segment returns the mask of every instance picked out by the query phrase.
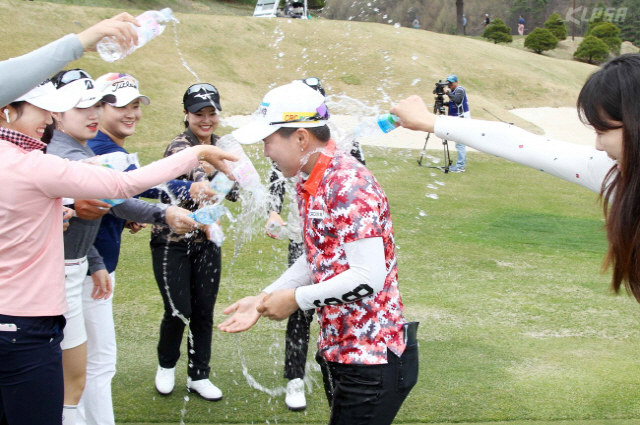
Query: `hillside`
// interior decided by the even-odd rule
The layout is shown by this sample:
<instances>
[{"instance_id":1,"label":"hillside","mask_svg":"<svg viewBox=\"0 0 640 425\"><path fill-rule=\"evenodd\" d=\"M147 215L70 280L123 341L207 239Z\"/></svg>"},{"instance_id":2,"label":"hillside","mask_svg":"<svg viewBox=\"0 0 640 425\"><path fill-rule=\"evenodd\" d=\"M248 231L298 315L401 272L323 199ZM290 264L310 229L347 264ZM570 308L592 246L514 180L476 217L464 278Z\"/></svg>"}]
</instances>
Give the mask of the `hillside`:
<instances>
[{"instance_id":1,"label":"hillside","mask_svg":"<svg viewBox=\"0 0 640 425\"><path fill-rule=\"evenodd\" d=\"M532 128L529 124L508 113L508 109L543 106L572 106L583 83L595 67L580 63L560 60L478 40L376 24L325 20L321 19L308 21L178 13L181 22L177 27L179 46L187 62L203 81L213 82L221 90L224 115L251 113L269 88L304 76L320 76L329 94L343 94L363 101L384 111L393 103L411 94L420 94L427 102L431 101L434 83L454 72L468 91L474 117L491 118L481 108L486 108L499 117ZM72 66L85 68L95 77L110 71L128 72L140 80L143 92L152 99L152 105L146 109L138 140L165 140L180 128L182 93L196 79L182 66L171 27L164 34L119 63L109 64L100 60L96 53L88 54ZM46 2L20 2L0 0L0 35L5 42L2 59L21 54L70 32L77 32L100 19L113 15L114 9L58 5ZM32 22L29 27L18 22Z\"/></svg>"}]
</instances>

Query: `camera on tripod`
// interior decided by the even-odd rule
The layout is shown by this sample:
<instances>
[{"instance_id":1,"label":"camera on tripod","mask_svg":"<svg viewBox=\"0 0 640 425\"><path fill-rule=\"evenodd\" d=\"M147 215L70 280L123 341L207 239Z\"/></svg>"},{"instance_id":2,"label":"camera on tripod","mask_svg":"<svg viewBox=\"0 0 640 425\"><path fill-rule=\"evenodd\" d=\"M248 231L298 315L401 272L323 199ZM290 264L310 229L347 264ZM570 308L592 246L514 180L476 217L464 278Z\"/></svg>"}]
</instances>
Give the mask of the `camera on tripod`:
<instances>
[{"instance_id":1,"label":"camera on tripod","mask_svg":"<svg viewBox=\"0 0 640 425\"><path fill-rule=\"evenodd\" d=\"M418 164L420 166L424 166L428 168L436 168L447 174L452 163L449 153L448 140L442 140L443 147L444 161L444 166L423 165L423 160L431 133L428 133L425 142ZM445 101L444 97L445 93L445 88L450 84L448 81L442 82L440 79L435 85L433 92L436 96L433 111L434 114L441 115L446 115L445 106Z\"/></svg>"},{"instance_id":2,"label":"camera on tripod","mask_svg":"<svg viewBox=\"0 0 640 425\"><path fill-rule=\"evenodd\" d=\"M450 85L448 81L443 82L440 80L439 82L435 83L435 87L432 93L436 95L435 99L434 110L434 114L446 115L445 110L444 88Z\"/></svg>"}]
</instances>

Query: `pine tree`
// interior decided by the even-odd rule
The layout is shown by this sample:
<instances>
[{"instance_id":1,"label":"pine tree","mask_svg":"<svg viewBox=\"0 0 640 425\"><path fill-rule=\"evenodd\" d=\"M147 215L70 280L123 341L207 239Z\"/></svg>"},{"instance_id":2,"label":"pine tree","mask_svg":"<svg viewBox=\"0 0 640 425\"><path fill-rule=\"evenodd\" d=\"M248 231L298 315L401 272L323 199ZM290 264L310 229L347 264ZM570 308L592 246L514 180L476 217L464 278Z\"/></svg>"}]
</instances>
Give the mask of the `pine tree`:
<instances>
[{"instance_id":1,"label":"pine tree","mask_svg":"<svg viewBox=\"0 0 640 425\"><path fill-rule=\"evenodd\" d=\"M558 43L558 39L547 29L541 28L535 28L530 34L525 37L524 47L530 49L539 54L540 54L544 51L551 50L556 48Z\"/></svg>"},{"instance_id":2,"label":"pine tree","mask_svg":"<svg viewBox=\"0 0 640 425\"><path fill-rule=\"evenodd\" d=\"M607 45L609 50L615 54L619 54L622 40L618 36L620 30L615 24L608 22L603 22L593 27L589 34L600 39Z\"/></svg>"},{"instance_id":3,"label":"pine tree","mask_svg":"<svg viewBox=\"0 0 640 425\"><path fill-rule=\"evenodd\" d=\"M585 37L574 54L574 57L579 60L587 62L591 64L601 62L607 59L609 53L609 49L605 42L598 38L592 35Z\"/></svg>"},{"instance_id":4,"label":"pine tree","mask_svg":"<svg viewBox=\"0 0 640 425\"><path fill-rule=\"evenodd\" d=\"M509 43L513 41L511 34L511 28L507 26L501 19L496 18L485 30L482 36L483 37L494 41L494 44L501 43Z\"/></svg>"},{"instance_id":5,"label":"pine tree","mask_svg":"<svg viewBox=\"0 0 640 425\"><path fill-rule=\"evenodd\" d=\"M548 29L558 40L565 40L567 37L567 29L565 25L563 20L558 13L553 13L544 24L544 28Z\"/></svg>"}]
</instances>

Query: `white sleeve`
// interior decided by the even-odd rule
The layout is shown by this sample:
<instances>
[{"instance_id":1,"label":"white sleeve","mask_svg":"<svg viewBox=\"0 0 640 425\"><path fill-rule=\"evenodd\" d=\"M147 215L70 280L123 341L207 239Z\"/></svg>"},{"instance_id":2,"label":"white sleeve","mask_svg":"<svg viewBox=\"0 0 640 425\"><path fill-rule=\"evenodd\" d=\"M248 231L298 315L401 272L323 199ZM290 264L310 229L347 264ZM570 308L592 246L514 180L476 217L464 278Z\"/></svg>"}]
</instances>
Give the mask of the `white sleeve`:
<instances>
[{"instance_id":1,"label":"white sleeve","mask_svg":"<svg viewBox=\"0 0 640 425\"><path fill-rule=\"evenodd\" d=\"M381 237L375 237L356 240L345 244L344 249L349 269L332 278L314 285L299 287L295 293L296 302L302 311L324 306L349 303L380 292L383 288L387 275L384 245Z\"/></svg>"},{"instance_id":2,"label":"white sleeve","mask_svg":"<svg viewBox=\"0 0 640 425\"><path fill-rule=\"evenodd\" d=\"M309 267L304 254L295 261L293 265L286 270L276 281L262 291L269 294L277 290L284 289L292 289L300 286L311 285L312 281L309 271Z\"/></svg>"},{"instance_id":3,"label":"white sleeve","mask_svg":"<svg viewBox=\"0 0 640 425\"><path fill-rule=\"evenodd\" d=\"M599 194L606 174L616 164L606 154L591 147L555 140L533 134L515 126L502 123L472 119L460 119L456 117L439 116L436 122L434 132L438 137L466 145L474 149L500 157L544 172L570 182L575 183Z\"/></svg>"}]
</instances>

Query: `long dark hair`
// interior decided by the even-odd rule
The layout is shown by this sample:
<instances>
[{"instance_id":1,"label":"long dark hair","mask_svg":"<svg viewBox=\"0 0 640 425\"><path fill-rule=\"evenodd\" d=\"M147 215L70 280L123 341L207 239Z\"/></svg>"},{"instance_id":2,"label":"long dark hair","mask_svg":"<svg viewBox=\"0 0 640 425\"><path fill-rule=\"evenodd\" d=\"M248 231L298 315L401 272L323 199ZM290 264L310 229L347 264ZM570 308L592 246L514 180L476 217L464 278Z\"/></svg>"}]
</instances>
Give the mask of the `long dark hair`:
<instances>
[{"instance_id":1,"label":"long dark hair","mask_svg":"<svg viewBox=\"0 0 640 425\"><path fill-rule=\"evenodd\" d=\"M622 127L623 142L622 157L618 159L619 167L614 166L605 177L600 194L603 204L609 248L603 265L604 269L612 266L612 288L617 294L622 284L640 303L640 168L640 90L640 54L625 54L608 61L588 79L581 91L577 103L580 119L602 132ZM610 121L623 122L620 127Z\"/></svg>"}]
</instances>

